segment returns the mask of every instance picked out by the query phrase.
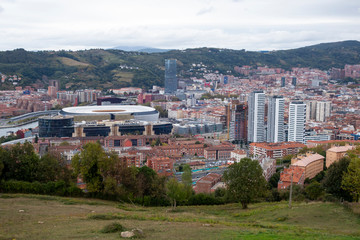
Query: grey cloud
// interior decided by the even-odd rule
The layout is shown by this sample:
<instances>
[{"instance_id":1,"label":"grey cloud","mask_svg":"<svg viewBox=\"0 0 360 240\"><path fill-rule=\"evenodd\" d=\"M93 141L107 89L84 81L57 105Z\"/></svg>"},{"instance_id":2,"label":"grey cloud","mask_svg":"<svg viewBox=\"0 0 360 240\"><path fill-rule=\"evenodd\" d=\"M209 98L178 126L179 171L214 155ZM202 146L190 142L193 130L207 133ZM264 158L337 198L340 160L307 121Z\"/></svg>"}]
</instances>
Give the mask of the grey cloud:
<instances>
[{"instance_id":1,"label":"grey cloud","mask_svg":"<svg viewBox=\"0 0 360 240\"><path fill-rule=\"evenodd\" d=\"M213 7L210 7L202 9L198 12L197 13L196 15L201 16L199 15L203 15L209 13L213 11Z\"/></svg>"},{"instance_id":2,"label":"grey cloud","mask_svg":"<svg viewBox=\"0 0 360 240\"><path fill-rule=\"evenodd\" d=\"M0 13L4 11L4 8L0 6Z\"/></svg>"}]
</instances>

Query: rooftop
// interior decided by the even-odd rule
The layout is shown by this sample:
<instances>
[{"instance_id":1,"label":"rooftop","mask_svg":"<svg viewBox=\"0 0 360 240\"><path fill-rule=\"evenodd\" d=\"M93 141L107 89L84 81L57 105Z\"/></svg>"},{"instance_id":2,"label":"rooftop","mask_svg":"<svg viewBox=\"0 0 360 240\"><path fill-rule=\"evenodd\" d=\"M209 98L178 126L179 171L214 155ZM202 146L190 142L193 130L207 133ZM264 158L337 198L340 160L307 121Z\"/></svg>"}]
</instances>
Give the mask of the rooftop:
<instances>
[{"instance_id":1,"label":"rooftop","mask_svg":"<svg viewBox=\"0 0 360 240\"><path fill-rule=\"evenodd\" d=\"M299 156L296 158L300 159L291 165L294 166L305 167L314 162L320 160L324 160L324 157L321 155L316 153L314 154L308 154L305 156L299 158Z\"/></svg>"},{"instance_id":2,"label":"rooftop","mask_svg":"<svg viewBox=\"0 0 360 240\"><path fill-rule=\"evenodd\" d=\"M279 150L289 148L302 148L307 146L301 143L295 142L289 142L271 143L262 142L260 143L251 143L250 146L253 146L267 149L268 150Z\"/></svg>"},{"instance_id":3,"label":"rooftop","mask_svg":"<svg viewBox=\"0 0 360 240\"><path fill-rule=\"evenodd\" d=\"M333 152L337 152L337 153L341 152L345 152L349 150L351 150L355 147L349 145L347 146L341 146L333 147L329 149L328 150L328 151Z\"/></svg>"}]
</instances>

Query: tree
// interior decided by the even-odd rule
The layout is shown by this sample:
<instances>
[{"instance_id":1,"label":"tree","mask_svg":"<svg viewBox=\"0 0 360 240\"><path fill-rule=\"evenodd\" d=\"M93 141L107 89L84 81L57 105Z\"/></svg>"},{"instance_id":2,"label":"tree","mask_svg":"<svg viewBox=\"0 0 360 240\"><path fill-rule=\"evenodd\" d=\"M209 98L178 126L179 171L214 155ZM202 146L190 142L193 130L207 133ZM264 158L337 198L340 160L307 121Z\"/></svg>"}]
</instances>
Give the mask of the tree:
<instances>
[{"instance_id":1,"label":"tree","mask_svg":"<svg viewBox=\"0 0 360 240\"><path fill-rule=\"evenodd\" d=\"M342 181L342 188L347 191L349 191L354 201L358 202L359 201L360 193L360 159L357 157L352 157L352 158L347 169L347 172L344 173Z\"/></svg>"},{"instance_id":2,"label":"tree","mask_svg":"<svg viewBox=\"0 0 360 240\"><path fill-rule=\"evenodd\" d=\"M269 180L269 184L271 187L272 188L276 188L278 187L278 183L280 179L280 172L277 172L275 173L271 176Z\"/></svg>"},{"instance_id":3,"label":"tree","mask_svg":"<svg viewBox=\"0 0 360 240\"><path fill-rule=\"evenodd\" d=\"M0 176L1 178L3 167L4 169L4 166L2 158L0 156ZM0 155L2 155L2 151L3 151L1 147L0 148Z\"/></svg>"},{"instance_id":4,"label":"tree","mask_svg":"<svg viewBox=\"0 0 360 240\"><path fill-rule=\"evenodd\" d=\"M83 148L80 154L75 155L72 161L72 166L74 170L75 175L78 176L80 175L83 179L87 186L87 190L90 192L100 192L103 188L103 178L101 174L101 165L106 159L106 155L100 144L96 143L87 143Z\"/></svg>"},{"instance_id":5,"label":"tree","mask_svg":"<svg viewBox=\"0 0 360 240\"><path fill-rule=\"evenodd\" d=\"M3 159L4 168L3 171L3 178L6 180L15 180L32 182L37 180L37 176L39 164L39 159L38 155L34 151L34 147L28 142L26 142L22 145L19 143L12 147L8 150L3 151L1 158Z\"/></svg>"},{"instance_id":6,"label":"tree","mask_svg":"<svg viewBox=\"0 0 360 240\"><path fill-rule=\"evenodd\" d=\"M39 163L37 174L37 181L44 182L63 180L68 183L70 182L71 178L71 170L69 170L66 166L66 161L62 156L58 155L58 156L51 154L47 153L49 154L46 154L40 158Z\"/></svg>"},{"instance_id":7,"label":"tree","mask_svg":"<svg viewBox=\"0 0 360 240\"><path fill-rule=\"evenodd\" d=\"M184 164L186 165L183 165L182 170L183 171L182 176L182 181L185 186L192 186L192 174L190 166L188 164Z\"/></svg>"},{"instance_id":8,"label":"tree","mask_svg":"<svg viewBox=\"0 0 360 240\"><path fill-rule=\"evenodd\" d=\"M142 198L142 202L144 205L144 196L149 196L152 194L154 185L153 182L154 184L155 179L157 176L156 172L152 169L146 166L142 166L144 167L139 168L139 170L136 177L137 185L137 190L138 196Z\"/></svg>"},{"instance_id":9,"label":"tree","mask_svg":"<svg viewBox=\"0 0 360 240\"><path fill-rule=\"evenodd\" d=\"M315 181L314 181L308 185L305 189L305 192L307 196L310 200L317 200L322 194L323 196L324 190L319 182Z\"/></svg>"},{"instance_id":10,"label":"tree","mask_svg":"<svg viewBox=\"0 0 360 240\"><path fill-rule=\"evenodd\" d=\"M161 106L156 106L154 107L159 113L159 117L162 118L167 118L168 116L168 111L163 109Z\"/></svg>"},{"instance_id":11,"label":"tree","mask_svg":"<svg viewBox=\"0 0 360 240\"><path fill-rule=\"evenodd\" d=\"M183 185L184 183L184 189L186 193L186 199L190 199L188 198L193 194L192 183L192 174L190 166L187 164L186 163L183 167L182 180Z\"/></svg>"},{"instance_id":12,"label":"tree","mask_svg":"<svg viewBox=\"0 0 360 240\"><path fill-rule=\"evenodd\" d=\"M266 190L267 183L263 175L263 171L261 167L257 161L254 161L249 158L243 158L239 163L235 163L229 166L228 170L224 174L224 179L226 184L229 191L233 196L235 200L240 202L243 208L246 209L249 203L254 200L254 199L263 195Z\"/></svg>"},{"instance_id":13,"label":"tree","mask_svg":"<svg viewBox=\"0 0 360 240\"><path fill-rule=\"evenodd\" d=\"M175 178L172 178L167 182L166 187L167 191L166 192L167 196L169 199L171 203L172 208L175 209L177 205L177 201L178 202L184 199L185 197L184 185L178 182Z\"/></svg>"},{"instance_id":14,"label":"tree","mask_svg":"<svg viewBox=\"0 0 360 240\"><path fill-rule=\"evenodd\" d=\"M326 172L325 176L322 182L323 187L325 188L326 192L331 194L339 198L342 198L346 200L351 200L351 197L348 191L345 191L342 187L342 181L344 173L346 172L348 167L351 160L349 157L345 157L336 162L334 162L334 163L330 165Z\"/></svg>"}]
</instances>

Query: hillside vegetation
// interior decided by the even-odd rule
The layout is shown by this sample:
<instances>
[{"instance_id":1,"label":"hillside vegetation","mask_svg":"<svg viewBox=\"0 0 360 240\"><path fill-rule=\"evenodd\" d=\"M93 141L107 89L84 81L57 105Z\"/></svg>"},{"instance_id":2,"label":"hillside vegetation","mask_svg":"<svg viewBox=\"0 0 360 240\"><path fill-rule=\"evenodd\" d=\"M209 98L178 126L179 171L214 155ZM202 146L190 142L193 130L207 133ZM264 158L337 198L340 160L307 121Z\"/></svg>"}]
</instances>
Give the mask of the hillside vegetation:
<instances>
[{"instance_id":1,"label":"hillside vegetation","mask_svg":"<svg viewBox=\"0 0 360 240\"><path fill-rule=\"evenodd\" d=\"M103 89L135 86L133 87L150 88L154 85L163 86L164 76L164 60L170 58L177 58L178 74L184 77L190 76L194 73L188 71L193 63L203 63L211 70L217 70L221 73L231 73L237 75L233 70L235 66L242 65L280 67L287 69L294 67L310 67L326 70L332 67L343 68L345 64L360 64L360 42L356 41L343 41L345 42L327 43L290 50L263 52L256 52L241 50L206 48L179 50L158 53L128 52L117 50L107 50L97 49L77 51L46 51L30 52L23 49L0 52L0 72L8 75L16 74L22 77L21 85L29 85L35 83L47 86L47 79L60 79L62 89L68 85L69 89L88 88L96 88Z\"/></svg>"},{"instance_id":2,"label":"hillside vegetation","mask_svg":"<svg viewBox=\"0 0 360 240\"><path fill-rule=\"evenodd\" d=\"M144 239L296 239L302 240L309 239L360 239L360 217L341 205L333 203L312 202L308 203L295 203L290 210L286 202L252 204L245 210L238 204L232 204L217 206L187 206L179 207L175 212L166 207L144 207L107 201L35 195L11 194L1 194L0 199L0 239L119 239L120 233L104 233L105 227L116 223L129 230L137 228L143 229Z\"/></svg>"}]
</instances>

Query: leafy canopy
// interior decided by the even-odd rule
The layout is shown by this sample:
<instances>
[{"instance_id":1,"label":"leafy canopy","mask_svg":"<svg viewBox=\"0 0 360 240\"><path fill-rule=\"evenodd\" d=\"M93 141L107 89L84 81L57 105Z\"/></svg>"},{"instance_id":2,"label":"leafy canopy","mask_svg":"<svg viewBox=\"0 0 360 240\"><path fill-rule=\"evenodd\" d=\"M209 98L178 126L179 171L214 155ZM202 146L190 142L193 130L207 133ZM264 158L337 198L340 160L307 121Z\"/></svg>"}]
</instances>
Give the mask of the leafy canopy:
<instances>
[{"instance_id":1,"label":"leafy canopy","mask_svg":"<svg viewBox=\"0 0 360 240\"><path fill-rule=\"evenodd\" d=\"M238 163L232 164L224 174L224 179L226 184L229 191L233 196L235 200L239 201L242 205L243 208L247 208L247 205L256 198L264 194L266 190L267 183L263 175L263 171L258 161L254 161L249 158L244 158Z\"/></svg>"}]
</instances>

